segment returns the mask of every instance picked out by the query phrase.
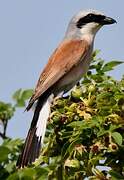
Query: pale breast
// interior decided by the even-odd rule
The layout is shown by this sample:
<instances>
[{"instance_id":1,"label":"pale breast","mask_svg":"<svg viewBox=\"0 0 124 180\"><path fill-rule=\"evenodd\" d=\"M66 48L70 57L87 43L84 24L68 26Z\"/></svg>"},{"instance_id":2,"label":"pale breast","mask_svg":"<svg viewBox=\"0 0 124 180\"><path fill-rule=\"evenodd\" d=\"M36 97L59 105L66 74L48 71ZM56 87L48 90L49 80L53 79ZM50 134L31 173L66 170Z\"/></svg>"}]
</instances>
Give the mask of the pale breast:
<instances>
[{"instance_id":1,"label":"pale breast","mask_svg":"<svg viewBox=\"0 0 124 180\"><path fill-rule=\"evenodd\" d=\"M82 59L79 62L79 64L71 69L70 72L69 72L64 76L56 83L55 88L56 89L55 92L58 93L64 90L66 92L70 90L73 86L77 84L77 83L83 76L88 70L91 60L92 51L93 49L93 44L88 51L86 56Z\"/></svg>"}]
</instances>

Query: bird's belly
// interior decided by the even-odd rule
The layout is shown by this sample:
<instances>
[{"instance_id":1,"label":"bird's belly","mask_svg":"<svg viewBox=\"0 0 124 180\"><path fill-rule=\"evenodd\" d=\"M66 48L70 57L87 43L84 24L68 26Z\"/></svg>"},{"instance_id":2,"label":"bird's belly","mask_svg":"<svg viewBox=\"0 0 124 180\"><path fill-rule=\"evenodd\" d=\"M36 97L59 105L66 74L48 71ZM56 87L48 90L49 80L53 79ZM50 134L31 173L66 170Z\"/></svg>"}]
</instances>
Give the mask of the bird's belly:
<instances>
[{"instance_id":1,"label":"bird's belly","mask_svg":"<svg viewBox=\"0 0 124 180\"><path fill-rule=\"evenodd\" d=\"M88 70L91 59L91 54L90 52L89 56L88 56L84 59L81 61L80 62L77 66L74 67L66 74L57 82L56 87L55 85L56 91L57 93L63 91L67 92L68 91L75 85L77 84L77 83L83 76L87 71Z\"/></svg>"}]
</instances>

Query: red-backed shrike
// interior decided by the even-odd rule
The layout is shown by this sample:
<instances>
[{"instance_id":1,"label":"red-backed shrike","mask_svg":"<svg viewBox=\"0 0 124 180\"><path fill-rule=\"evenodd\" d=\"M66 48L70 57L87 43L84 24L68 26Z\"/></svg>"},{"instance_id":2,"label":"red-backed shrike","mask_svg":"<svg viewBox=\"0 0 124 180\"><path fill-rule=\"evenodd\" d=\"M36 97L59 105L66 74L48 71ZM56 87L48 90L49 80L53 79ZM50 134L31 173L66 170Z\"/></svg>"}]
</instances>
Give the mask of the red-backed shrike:
<instances>
[{"instance_id":1,"label":"red-backed shrike","mask_svg":"<svg viewBox=\"0 0 124 180\"><path fill-rule=\"evenodd\" d=\"M41 146L43 143L43 139L44 139L47 121L50 113L50 106L54 96L55 97L62 92L64 93L68 91L81 79L82 75L86 73L88 69L91 60L91 56L93 48L94 38L97 32L103 25L112 24L116 22L115 20L102 14L102 13L95 10L89 10L85 11L81 11L74 16L69 23L67 31L64 38L57 48L53 53L50 58L46 66L41 74L39 79L32 97L31 98L27 107L27 112L31 108L35 101L38 101L35 109L33 119L25 143L22 153L19 157L17 164L18 168L23 167L34 162L36 158L38 158Z\"/></svg>"}]
</instances>

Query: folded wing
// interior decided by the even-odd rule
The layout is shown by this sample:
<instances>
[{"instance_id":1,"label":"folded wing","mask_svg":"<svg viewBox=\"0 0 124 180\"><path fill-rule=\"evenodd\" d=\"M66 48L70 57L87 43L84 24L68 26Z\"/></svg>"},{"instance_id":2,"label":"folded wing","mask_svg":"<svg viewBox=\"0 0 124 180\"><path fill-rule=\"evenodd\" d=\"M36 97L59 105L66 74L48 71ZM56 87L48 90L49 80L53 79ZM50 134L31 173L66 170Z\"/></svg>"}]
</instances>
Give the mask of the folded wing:
<instances>
[{"instance_id":1,"label":"folded wing","mask_svg":"<svg viewBox=\"0 0 124 180\"><path fill-rule=\"evenodd\" d=\"M61 43L58 48L57 48L49 59L49 60L45 68L41 74L37 84L34 92L29 102L29 104L26 109L29 110L34 102L46 91L68 72L72 68L78 64L82 58L83 58L87 55L88 45L87 41L83 40L67 40L62 43Z\"/></svg>"}]
</instances>

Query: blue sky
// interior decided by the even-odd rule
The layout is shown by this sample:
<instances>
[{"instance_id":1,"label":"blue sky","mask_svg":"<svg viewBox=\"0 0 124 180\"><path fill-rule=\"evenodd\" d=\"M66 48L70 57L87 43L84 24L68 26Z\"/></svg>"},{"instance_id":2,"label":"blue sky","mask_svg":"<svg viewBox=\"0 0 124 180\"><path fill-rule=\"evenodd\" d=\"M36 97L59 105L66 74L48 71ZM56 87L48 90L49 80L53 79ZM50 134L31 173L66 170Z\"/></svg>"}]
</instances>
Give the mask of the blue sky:
<instances>
[{"instance_id":1,"label":"blue sky","mask_svg":"<svg viewBox=\"0 0 124 180\"><path fill-rule=\"evenodd\" d=\"M101 29L97 35L95 42L95 48L101 49L101 57L107 60L124 60L123 54L124 48L122 43L124 42L124 19L123 21L124 13L124 1L111 0L107 1L91 0L82 1L84 0L73 0L69 1L65 0L60 1L56 0L47 0L43 1L39 0L7 0L1 1L0 2L0 99L7 102L11 102L11 96L13 92L20 88L26 89L34 87L41 71L46 63L51 53L56 47L63 37L68 23L71 17L77 12L81 9L95 9L99 10L103 12L107 15L112 17L116 19L118 23L114 25L105 27ZM23 113L24 108L20 110L18 110L9 125L8 131L8 135L15 137L19 137L23 138L26 136L27 132L31 119L32 113ZM122 76L123 73L124 65L120 65L112 74L113 76L118 79Z\"/></svg>"}]
</instances>

